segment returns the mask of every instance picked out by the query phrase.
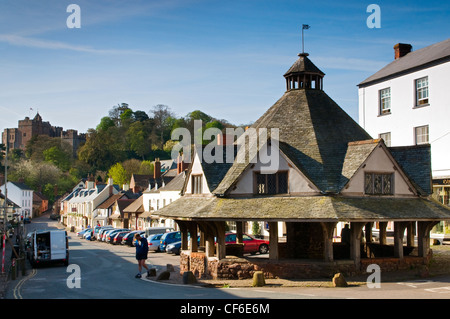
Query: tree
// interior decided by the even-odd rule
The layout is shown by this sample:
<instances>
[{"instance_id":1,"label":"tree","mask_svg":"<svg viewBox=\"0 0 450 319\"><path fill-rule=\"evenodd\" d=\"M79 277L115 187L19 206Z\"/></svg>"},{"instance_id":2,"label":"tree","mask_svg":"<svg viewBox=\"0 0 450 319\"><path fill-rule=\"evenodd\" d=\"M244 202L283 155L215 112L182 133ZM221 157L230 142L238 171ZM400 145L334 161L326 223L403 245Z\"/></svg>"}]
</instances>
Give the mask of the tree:
<instances>
[{"instance_id":1,"label":"tree","mask_svg":"<svg viewBox=\"0 0 450 319\"><path fill-rule=\"evenodd\" d=\"M133 151L140 157L144 159L145 155L148 155L151 149L150 144L148 139L149 135L146 128L142 122L137 121L131 124L126 133L127 140L129 145L129 148Z\"/></svg>"},{"instance_id":2,"label":"tree","mask_svg":"<svg viewBox=\"0 0 450 319\"><path fill-rule=\"evenodd\" d=\"M138 121L143 122L148 120L149 118L149 116L143 111L138 111L140 110L136 111L135 111L133 115L135 121Z\"/></svg>"},{"instance_id":3,"label":"tree","mask_svg":"<svg viewBox=\"0 0 450 319\"><path fill-rule=\"evenodd\" d=\"M97 124L96 130L99 131L106 131L111 127L115 126L115 124L113 120L110 117L106 116L104 117L103 117L98 125Z\"/></svg>"},{"instance_id":4,"label":"tree","mask_svg":"<svg viewBox=\"0 0 450 319\"><path fill-rule=\"evenodd\" d=\"M154 172L154 166L152 162L150 161L142 161L140 166L139 171L138 173L142 175L152 175Z\"/></svg>"},{"instance_id":5,"label":"tree","mask_svg":"<svg viewBox=\"0 0 450 319\"><path fill-rule=\"evenodd\" d=\"M67 154L69 153L63 151L62 148L56 146L52 146L52 147L43 151L44 160L53 164L61 169L61 170L66 171L70 168L71 164L71 154Z\"/></svg>"},{"instance_id":6,"label":"tree","mask_svg":"<svg viewBox=\"0 0 450 319\"><path fill-rule=\"evenodd\" d=\"M108 176L113 179L113 181L119 185L127 184L129 181L129 179L127 179L127 173L121 163L117 163L112 166L111 167L108 172Z\"/></svg>"},{"instance_id":7,"label":"tree","mask_svg":"<svg viewBox=\"0 0 450 319\"><path fill-rule=\"evenodd\" d=\"M170 133L169 128L170 130L170 124L168 120L176 115L174 115L174 114L167 105L159 104L155 106L154 106L151 112L153 114L153 118L155 122L156 129L158 130L160 138L160 143L161 150L164 143L164 135Z\"/></svg>"},{"instance_id":8,"label":"tree","mask_svg":"<svg viewBox=\"0 0 450 319\"><path fill-rule=\"evenodd\" d=\"M121 116L125 111L125 110L129 109L129 105L126 103L122 103L115 106L109 111L109 116L114 122L116 126L120 126L121 124Z\"/></svg>"}]
</instances>

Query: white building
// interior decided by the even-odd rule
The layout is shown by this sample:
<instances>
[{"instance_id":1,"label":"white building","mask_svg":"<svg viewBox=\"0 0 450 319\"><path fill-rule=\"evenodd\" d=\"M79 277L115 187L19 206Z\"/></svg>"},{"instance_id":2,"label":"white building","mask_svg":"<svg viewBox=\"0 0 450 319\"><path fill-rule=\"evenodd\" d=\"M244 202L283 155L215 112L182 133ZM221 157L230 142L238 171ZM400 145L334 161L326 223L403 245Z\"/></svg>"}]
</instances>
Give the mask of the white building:
<instances>
[{"instance_id":1,"label":"white building","mask_svg":"<svg viewBox=\"0 0 450 319\"><path fill-rule=\"evenodd\" d=\"M67 226L76 230L79 230L93 225L98 214L97 207L105 201L109 197L119 192L117 185L113 185L112 179L108 179L108 184L96 184L92 181L87 181L85 188L78 188L65 199L67 212Z\"/></svg>"},{"instance_id":2,"label":"white building","mask_svg":"<svg viewBox=\"0 0 450 319\"><path fill-rule=\"evenodd\" d=\"M155 188L148 190L143 192L142 199L143 203L144 211L152 213L170 204L181 197L181 192L184 186L186 174L187 172L183 171L177 174L170 182L159 188L156 184ZM171 219L160 218L160 219L154 221L152 225L146 225L146 227L170 227L177 228L176 223Z\"/></svg>"},{"instance_id":3,"label":"white building","mask_svg":"<svg viewBox=\"0 0 450 319\"><path fill-rule=\"evenodd\" d=\"M15 203L21 207L17 211L21 217L26 218L32 218L33 192L34 192L30 187L23 183L19 182L14 182L8 181L6 185L7 187L7 198ZM1 185L0 188L1 193L5 195L5 185Z\"/></svg>"},{"instance_id":4,"label":"white building","mask_svg":"<svg viewBox=\"0 0 450 319\"><path fill-rule=\"evenodd\" d=\"M449 123L450 113L450 91L448 87L450 83L450 39L443 41L412 52L412 45L400 43L394 46L395 60L359 84L359 124L374 138L383 138L387 146L431 144L432 173L434 193L441 202L449 205L450 179L450 127Z\"/></svg>"}]
</instances>

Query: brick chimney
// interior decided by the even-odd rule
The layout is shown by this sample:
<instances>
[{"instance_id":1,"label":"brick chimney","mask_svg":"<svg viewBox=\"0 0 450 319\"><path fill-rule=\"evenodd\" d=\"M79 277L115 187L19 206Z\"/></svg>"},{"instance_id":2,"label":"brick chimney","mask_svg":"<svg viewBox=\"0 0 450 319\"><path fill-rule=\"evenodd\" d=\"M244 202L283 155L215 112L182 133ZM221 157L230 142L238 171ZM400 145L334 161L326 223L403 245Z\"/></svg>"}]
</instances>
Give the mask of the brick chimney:
<instances>
[{"instance_id":1,"label":"brick chimney","mask_svg":"<svg viewBox=\"0 0 450 319\"><path fill-rule=\"evenodd\" d=\"M161 163L159 158L157 158L155 159L154 168L154 179L159 179L161 176Z\"/></svg>"},{"instance_id":2,"label":"brick chimney","mask_svg":"<svg viewBox=\"0 0 450 319\"><path fill-rule=\"evenodd\" d=\"M411 52L412 49L412 45L409 44L399 43L395 45L394 46L395 56L395 60L396 60L406 55Z\"/></svg>"},{"instance_id":3,"label":"brick chimney","mask_svg":"<svg viewBox=\"0 0 450 319\"><path fill-rule=\"evenodd\" d=\"M188 168L188 164L184 161L184 159L182 155L181 155L177 157L177 175L181 173Z\"/></svg>"}]
</instances>

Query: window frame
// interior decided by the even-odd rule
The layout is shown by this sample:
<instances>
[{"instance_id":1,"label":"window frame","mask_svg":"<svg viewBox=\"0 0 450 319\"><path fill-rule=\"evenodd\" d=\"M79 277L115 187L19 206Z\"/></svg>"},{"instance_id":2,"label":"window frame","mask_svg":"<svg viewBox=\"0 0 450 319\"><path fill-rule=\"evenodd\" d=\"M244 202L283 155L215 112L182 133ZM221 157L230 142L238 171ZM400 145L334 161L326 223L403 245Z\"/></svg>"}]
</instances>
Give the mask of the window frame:
<instances>
[{"instance_id":1,"label":"window frame","mask_svg":"<svg viewBox=\"0 0 450 319\"><path fill-rule=\"evenodd\" d=\"M428 76L425 76L414 80L415 103L414 108L419 108L430 105L429 104L429 80ZM422 82L424 80L426 80L426 86L418 87L418 84ZM419 93L423 93L421 92L426 92L426 98L422 97L423 98L419 98ZM418 103L421 101L426 101L423 103Z\"/></svg>"},{"instance_id":2,"label":"window frame","mask_svg":"<svg viewBox=\"0 0 450 319\"><path fill-rule=\"evenodd\" d=\"M418 145L429 144L429 133L430 133L429 129L429 125L424 125L420 126L414 127L414 139L415 145ZM418 142L418 129L424 129L422 128L426 128L426 135L422 134L419 136L425 136L427 137L425 142Z\"/></svg>"},{"instance_id":3,"label":"window frame","mask_svg":"<svg viewBox=\"0 0 450 319\"><path fill-rule=\"evenodd\" d=\"M364 184L363 182L364 187L363 192L364 190L364 195L375 196L393 196L394 194L395 186L394 188L395 178L395 174L392 172L364 172ZM389 176L390 187L390 191L389 193L385 192L385 176ZM381 177L381 191L379 192L376 191L376 177ZM367 175L371 175L371 190L370 192L366 191L368 190L366 182L367 180Z\"/></svg>"},{"instance_id":4,"label":"window frame","mask_svg":"<svg viewBox=\"0 0 450 319\"><path fill-rule=\"evenodd\" d=\"M379 101L379 116L381 116L391 114L392 102L391 87L386 87L388 88L380 89L378 93ZM387 99L389 103L389 107L387 108L383 107L387 104L383 102L386 101ZM388 91L389 93L389 95L383 97L383 93L384 91Z\"/></svg>"},{"instance_id":5,"label":"window frame","mask_svg":"<svg viewBox=\"0 0 450 319\"><path fill-rule=\"evenodd\" d=\"M263 174L259 171L255 171L254 174L254 194L257 195L267 196L268 195L278 195L289 194L289 174L288 170L283 170L277 172L273 174ZM286 178L286 182L285 189L286 187L286 192L280 192L280 177L279 177L281 174L285 174ZM269 179L272 176L276 177L275 178L275 192L269 192ZM265 179L264 183L265 187L264 188L264 192L260 192L260 189L259 184L260 186L259 178L262 177Z\"/></svg>"},{"instance_id":6,"label":"window frame","mask_svg":"<svg viewBox=\"0 0 450 319\"><path fill-rule=\"evenodd\" d=\"M191 176L191 193L194 194L202 194L203 192L203 174L194 174L192 175Z\"/></svg>"}]
</instances>

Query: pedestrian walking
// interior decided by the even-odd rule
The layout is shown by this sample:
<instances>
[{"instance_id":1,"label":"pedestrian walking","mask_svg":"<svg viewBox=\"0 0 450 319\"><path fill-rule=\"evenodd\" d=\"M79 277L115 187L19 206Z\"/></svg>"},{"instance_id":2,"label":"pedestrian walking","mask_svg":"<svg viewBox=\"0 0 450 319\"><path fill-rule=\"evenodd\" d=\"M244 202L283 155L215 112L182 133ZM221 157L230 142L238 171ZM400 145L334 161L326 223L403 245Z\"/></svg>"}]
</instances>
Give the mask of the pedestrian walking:
<instances>
[{"instance_id":1,"label":"pedestrian walking","mask_svg":"<svg viewBox=\"0 0 450 319\"><path fill-rule=\"evenodd\" d=\"M144 267L147 271L147 276L149 276L149 269L145 263L147 258L148 258L148 243L146 239L147 238L141 237L139 233L137 233L134 237L134 242L136 249L136 258L138 262L138 274L134 277L139 278L141 278L142 270Z\"/></svg>"}]
</instances>

